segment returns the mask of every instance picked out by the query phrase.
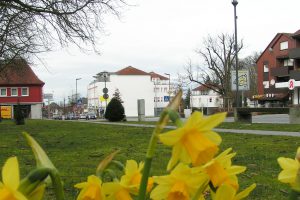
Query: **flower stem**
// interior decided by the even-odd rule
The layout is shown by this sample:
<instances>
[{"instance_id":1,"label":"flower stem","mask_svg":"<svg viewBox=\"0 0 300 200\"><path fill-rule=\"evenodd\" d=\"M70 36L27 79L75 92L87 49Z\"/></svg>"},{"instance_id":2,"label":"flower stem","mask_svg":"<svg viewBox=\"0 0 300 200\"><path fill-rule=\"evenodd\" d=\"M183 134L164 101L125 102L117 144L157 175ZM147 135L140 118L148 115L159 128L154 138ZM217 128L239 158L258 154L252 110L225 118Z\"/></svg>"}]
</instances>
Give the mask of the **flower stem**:
<instances>
[{"instance_id":1,"label":"flower stem","mask_svg":"<svg viewBox=\"0 0 300 200\"><path fill-rule=\"evenodd\" d=\"M162 113L160 117L160 119L155 128L152 134L148 147L144 166L143 173L139 190L138 199L139 200L145 200L146 196L146 192L147 188L148 180L150 172L152 161L154 154L156 146L158 140L158 136L160 132L161 132L168 121L169 119L168 115L168 111L165 109Z\"/></svg>"}]
</instances>

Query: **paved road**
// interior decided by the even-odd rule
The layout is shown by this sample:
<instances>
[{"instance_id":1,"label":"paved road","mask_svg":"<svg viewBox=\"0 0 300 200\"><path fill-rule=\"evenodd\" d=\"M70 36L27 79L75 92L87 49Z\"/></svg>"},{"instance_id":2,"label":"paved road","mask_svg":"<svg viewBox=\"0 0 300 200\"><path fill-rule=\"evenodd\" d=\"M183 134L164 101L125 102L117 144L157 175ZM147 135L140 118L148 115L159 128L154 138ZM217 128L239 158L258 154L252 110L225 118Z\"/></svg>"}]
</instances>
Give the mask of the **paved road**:
<instances>
[{"instance_id":1,"label":"paved road","mask_svg":"<svg viewBox=\"0 0 300 200\"><path fill-rule=\"evenodd\" d=\"M253 123L271 123L284 124L288 124L289 122L289 115L287 114L268 114L266 115L261 115L253 116L252 119ZM225 122L232 122L234 121L233 117L230 117L226 118Z\"/></svg>"},{"instance_id":2,"label":"paved road","mask_svg":"<svg viewBox=\"0 0 300 200\"><path fill-rule=\"evenodd\" d=\"M264 135L285 136L287 136L300 137L300 132L290 132L276 131L272 131L254 130L250 130L232 129L223 129L217 128L213 130L217 132L231 133L238 134L245 134ZM124 126L139 127L143 127L152 128L156 126L154 125L137 124L121 123L114 123L103 121L80 121L83 122L91 123L104 124L111 124L119 126ZM166 128L173 129L175 129L175 126L166 126Z\"/></svg>"},{"instance_id":3,"label":"paved road","mask_svg":"<svg viewBox=\"0 0 300 200\"><path fill-rule=\"evenodd\" d=\"M253 123L273 123L284 124L288 124L289 122L289 118L288 114L270 114L266 115L261 115L253 116ZM145 121L158 121L158 117L154 117L152 118L145 118ZM234 120L234 118L233 117L229 117L227 118L226 118L225 122L233 122ZM134 118L128 118L128 121L138 121L138 119L133 117Z\"/></svg>"}]
</instances>

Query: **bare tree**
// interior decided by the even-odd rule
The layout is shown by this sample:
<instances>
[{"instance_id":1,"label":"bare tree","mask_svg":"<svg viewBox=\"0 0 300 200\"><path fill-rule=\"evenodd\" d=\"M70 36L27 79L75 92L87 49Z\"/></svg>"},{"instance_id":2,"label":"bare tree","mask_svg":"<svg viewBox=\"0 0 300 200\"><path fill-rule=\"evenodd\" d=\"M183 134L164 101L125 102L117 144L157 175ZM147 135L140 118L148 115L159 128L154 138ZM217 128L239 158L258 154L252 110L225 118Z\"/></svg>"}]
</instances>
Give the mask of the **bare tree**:
<instances>
[{"instance_id":1,"label":"bare tree","mask_svg":"<svg viewBox=\"0 0 300 200\"><path fill-rule=\"evenodd\" d=\"M223 97L225 108L228 104L228 99L232 98L231 85L230 87L231 74L231 70L235 69L234 64L235 55L234 46L235 44L234 39L234 35L224 34L220 34L215 37L209 36L203 39L203 47L195 51L199 55L203 62L203 65L199 66L194 66L190 60L186 68L187 74L190 81L198 84L203 85L219 94ZM243 43L241 40L238 46L238 53L243 47Z\"/></svg>"},{"instance_id":2,"label":"bare tree","mask_svg":"<svg viewBox=\"0 0 300 200\"><path fill-rule=\"evenodd\" d=\"M120 8L127 4L122 0L39 0L2 0L0 3L0 59L3 61L9 61L17 57L29 58L31 55L35 55L40 52L48 51L58 44L62 47L66 47L70 44L74 44L82 49L82 46L91 45L93 50L99 51L95 48L99 33L103 33L103 17L108 14L111 14L119 17Z\"/></svg>"},{"instance_id":3,"label":"bare tree","mask_svg":"<svg viewBox=\"0 0 300 200\"><path fill-rule=\"evenodd\" d=\"M240 68L246 69L249 71L250 81L250 95L258 94L257 93L257 69L256 62L259 57L262 54L258 52L253 52L251 55L244 58L240 60L239 64L240 66Z\"/></svg>"}]
</instances>

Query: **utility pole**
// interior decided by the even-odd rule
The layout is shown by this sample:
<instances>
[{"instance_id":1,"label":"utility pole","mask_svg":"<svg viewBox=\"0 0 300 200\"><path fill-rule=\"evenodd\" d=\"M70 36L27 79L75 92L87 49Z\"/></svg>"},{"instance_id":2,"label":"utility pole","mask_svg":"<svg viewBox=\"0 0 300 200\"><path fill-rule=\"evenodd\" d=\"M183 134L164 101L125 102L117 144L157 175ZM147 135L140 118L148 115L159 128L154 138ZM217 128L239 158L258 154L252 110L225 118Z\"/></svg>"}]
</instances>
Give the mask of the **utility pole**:
<instances>
[{"instance_id":1,"label":"utility pole","mask_svg":"<svg viewBox=\"0 0 300 200\"><path fill-rule=\"evenodd\" d=\"M236 78L236 107L239 107L239 91L238 86L239 86L238 69L238 54L237 37L237 23L236 6L238 5L238 1L237 0L233 0L232 3L234 7L234 17L235 33L235 56Z\"/></svg>"}]
</instances>

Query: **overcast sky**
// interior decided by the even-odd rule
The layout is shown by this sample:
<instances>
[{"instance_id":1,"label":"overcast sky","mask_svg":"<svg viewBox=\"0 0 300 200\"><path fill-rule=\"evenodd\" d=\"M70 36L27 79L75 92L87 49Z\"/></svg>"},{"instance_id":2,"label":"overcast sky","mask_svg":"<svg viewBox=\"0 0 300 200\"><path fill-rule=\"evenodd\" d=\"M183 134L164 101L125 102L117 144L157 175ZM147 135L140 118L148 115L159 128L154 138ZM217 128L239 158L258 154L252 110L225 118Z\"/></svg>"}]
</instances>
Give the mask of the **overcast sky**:
<instances>
[{"instance_id":1,"label":"overcast sky","mask_svg":"<svg viewBox=\"0 0 300 200\"><path fill-rule=\"evenodd\" d=\"M122 13L121 20L111 17L106 17L106 36L100 36L98 47L101 51L101 56L93 53L86 54L73 47L42 54L43 64L37 61L33 68L39 78L45 82L44 93L54 93L55 101L60 101L75 92L75 78L83 78L78 83L78 91L81 96L87 96L87 85L93 80L92 76L102 71L116 71L128 66L132 66L148 72L153 71L161 74L170 73L172 78L176 78L178 73L184 73L184 67L189 59L196 63L200 62L194 50L201 47L202 41L208 34L215 35L222 33L234 33L234 27L233 6L229 0L128 0L129 3L137 5L126 8ZM278 32L295 32L300 29L300 10L300 0L238 0L237 10L238 20L238 40L243 39L245 47L239 57L244 57L256 51L263 51L269 43Z\"/></svg>"}]
</instances>

